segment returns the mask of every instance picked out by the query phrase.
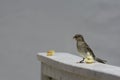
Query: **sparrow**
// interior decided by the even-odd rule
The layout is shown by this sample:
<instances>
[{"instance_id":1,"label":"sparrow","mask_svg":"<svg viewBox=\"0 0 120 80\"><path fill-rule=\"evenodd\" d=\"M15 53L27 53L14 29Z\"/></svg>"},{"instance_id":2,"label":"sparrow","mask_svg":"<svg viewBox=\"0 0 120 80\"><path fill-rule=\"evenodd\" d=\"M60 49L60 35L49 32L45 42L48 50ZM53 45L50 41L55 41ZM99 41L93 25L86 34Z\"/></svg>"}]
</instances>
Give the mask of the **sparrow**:
<instances>
[{"instance_id":1,"label":"sparrow","mask_svg":"<svg viewBox=\"0 0 120 80\"><path fill-rule=\"evenodd\" d=\"M106 60L101 59L95 56L95 55L92 50L88 45L84 39L84 38L81 34L77 34L72 38L76 40L76 44L77 50L79 53L81 57L82 55L83 59L79 62L82 63L83 63L85 58L86 58L88 53L92 56L94 60L98 62L103 63L105 64L106 62Z\"/></svg>"}]
</instances>

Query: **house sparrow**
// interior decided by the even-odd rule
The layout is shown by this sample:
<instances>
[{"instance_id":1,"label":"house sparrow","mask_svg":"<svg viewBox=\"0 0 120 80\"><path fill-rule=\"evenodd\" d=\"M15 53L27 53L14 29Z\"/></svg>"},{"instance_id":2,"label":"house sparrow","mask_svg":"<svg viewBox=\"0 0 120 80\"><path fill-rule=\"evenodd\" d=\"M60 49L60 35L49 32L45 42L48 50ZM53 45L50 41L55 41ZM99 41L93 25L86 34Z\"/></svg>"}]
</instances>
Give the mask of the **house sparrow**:
<instances>
[{"instance_id":1,"label":"house sparrow","mask_svg":"<svg viewBox=\"0 0 120 80\"><path fill-rule=\"evenodd\" d=\"M78 51L81 57L82 55L83 58L84 59L79 62L82 63L83 63L85 58L87 57L87 53L88 53L92 56L95 61L102 63L106 63L106 60L103 60L95 56L95 55L92 50L85 41L83 36L81 34L77 34L72 38L76 40L76 46Z\"/></svg>"}]
</instances>

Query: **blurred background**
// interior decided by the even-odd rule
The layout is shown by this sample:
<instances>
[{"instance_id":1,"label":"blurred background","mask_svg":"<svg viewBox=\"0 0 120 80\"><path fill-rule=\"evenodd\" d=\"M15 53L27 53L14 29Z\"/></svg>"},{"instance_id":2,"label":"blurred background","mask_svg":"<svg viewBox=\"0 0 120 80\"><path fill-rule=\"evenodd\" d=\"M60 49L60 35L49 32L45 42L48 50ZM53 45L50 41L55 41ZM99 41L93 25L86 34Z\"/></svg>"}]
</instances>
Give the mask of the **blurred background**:
<instances>
[{"instance_id":1,"label":"blurred background","mask_svg":"<svg viewBox=\"0 0 120 80\"><path fill-rule=\"evenodd\" d=\"M57 52L68 52L77 55L76 45L74 40L72 38L76 33L80 33L84 36L86 41L90 46L93 50L95 54L101 58L105 59L109 62L107 63L112 65L119 66L120 66L120 42L119 44L120 38L120 1L118 0L64 0L0 0L0 79L3 80L40 80L40 64L36 57L37 53L42 52L44 52L51 49L55 50Z\"/></svg>"}]
</instances>

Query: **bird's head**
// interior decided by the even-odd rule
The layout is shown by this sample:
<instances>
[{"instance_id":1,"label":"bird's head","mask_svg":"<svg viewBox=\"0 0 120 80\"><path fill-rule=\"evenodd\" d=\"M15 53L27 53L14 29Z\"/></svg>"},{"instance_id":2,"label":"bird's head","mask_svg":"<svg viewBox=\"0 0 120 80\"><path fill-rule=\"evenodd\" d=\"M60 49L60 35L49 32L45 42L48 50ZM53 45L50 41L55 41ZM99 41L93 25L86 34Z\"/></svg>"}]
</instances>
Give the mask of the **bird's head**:
<instances>
[{"instance_id":1,"label":"bird's head","mask_svg":"<svg viewBox=\"0 0 120 80\"><path fill-rule=\"evenodd\" d=\"M84 41L84 37L80 34L76 34L73 38L74 39L77 41Z\"/></svg>"}]
</instances>

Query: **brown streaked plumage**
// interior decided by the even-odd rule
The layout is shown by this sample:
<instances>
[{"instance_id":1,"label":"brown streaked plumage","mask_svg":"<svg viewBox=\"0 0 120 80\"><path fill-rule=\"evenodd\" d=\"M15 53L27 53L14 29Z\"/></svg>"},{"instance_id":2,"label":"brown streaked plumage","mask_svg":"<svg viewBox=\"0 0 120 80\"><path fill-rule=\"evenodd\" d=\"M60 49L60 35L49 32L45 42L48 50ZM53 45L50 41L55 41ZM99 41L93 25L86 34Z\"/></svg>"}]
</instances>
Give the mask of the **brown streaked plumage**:
<instances>
[{"instance_id":1,"label":"brown streaked plumage","mask_svg":"<svg viewBox=\"0 0 120 80\"><path fill-rule=\"evenodd\" d=\"M77 49L81 57L82 55L83 58L84 59L79 62L82 63L86 57L88 52L90 53L90 54L93 58L95 60L101 63L105 63L106 61L96 57L92 50L85 41L83 36L81 34L77 34L73 37L76 41L76 43Z\"/></svg>"}]
</instances>

